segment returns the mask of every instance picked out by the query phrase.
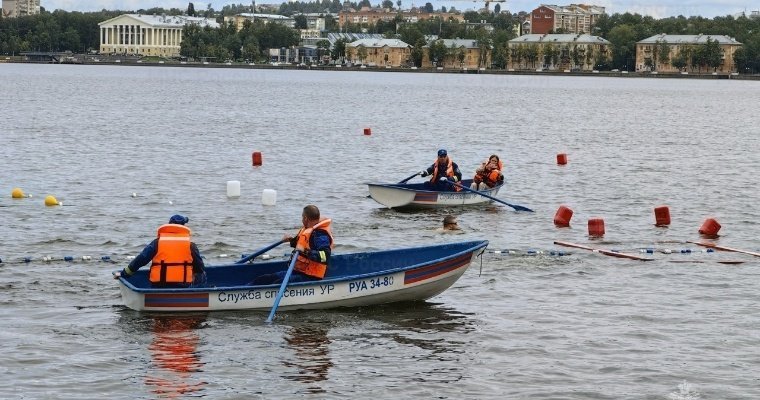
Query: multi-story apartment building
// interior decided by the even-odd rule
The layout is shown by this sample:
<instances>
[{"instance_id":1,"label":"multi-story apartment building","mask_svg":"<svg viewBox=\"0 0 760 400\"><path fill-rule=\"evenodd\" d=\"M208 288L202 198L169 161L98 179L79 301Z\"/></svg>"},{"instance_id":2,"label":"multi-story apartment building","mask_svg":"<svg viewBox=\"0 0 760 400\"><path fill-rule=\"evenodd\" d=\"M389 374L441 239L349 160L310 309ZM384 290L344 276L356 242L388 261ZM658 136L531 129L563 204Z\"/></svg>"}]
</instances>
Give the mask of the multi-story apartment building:
<instances>
[{"instance_id":1,"label":"multi-story apartment building","mask_svg":"<svg viewBox=\"0 0 760 400\"><path fill-rule=\"evenodd\" d=\"M291 28L295 28L295 20L294 18L281 15L273 14L245 13L224 17L224 23L227 24L232 23L239 32L243 27L245 21L262 21L265 23L278 23Z\"/></svg>"},{"instance_id":2,"label":"multi-story apartment building","mask_svg":"<svg viewBox=\"0 0 760 400\"><path fill-rule=\"evenodd\" d=\"M218 28L219 24L215 20L198 17L130 14L124 14L97 24L100 28L100 53L107 54L129 54L149 56L176 57L180 55L180 47L183 36L183 29L186 24L192 24L214 28Z\"/></svg>"},{"instance_id":3,"label":"multi-story apartment building","mask_svg":"<svg viewBox=\"0 0 760 400\"><path fill-rule=\"evenodd\" d=\"M605 8L599 6L580 4L572 4L564 6L548 5L543 4L531 12L530 21L530 33L535 34L560 33L584 33L588 34L593 33L592 29L601 15L605 14Z\"/></svg>"},{"instance_id":4,"label":"multi-story apartment building","mask_svg":"<svg viewBox=\"0 0 760 400\"><path fill-rule=\"evenodd\" d=\"M698 49L707 45L707 41L716 42L720 50L720 66L713 72L721 72L726 73L735 72L734 53L743 45L731 37L723 35L680 35L658 34L645 39L636 43L636 71L679 72L683 72L687 69L701 69L706 67L699 64Z\"/></svg>"},{"instance_id":5,"label":"multi-story apartment building","mask_svg":"<svg viewBox=\"0 0 760 400\"><path fill-rule=\"evenodd\" d=\"M448 51L443 60L430 60L429 46L426 46L422 63L422 68L437 67L442 67L448 69L473 69L486 68L490 67L491 61L491 57L490 48L485 51L485 54L481 54L482 47L477 40L469 39L440 39Z\"/></svg>"},{"instance_id":6,"label":"multi-story apartment building","mask_svg":"<svg viewBox=\"0 0 760 400\"><path fill-rule=\"evenodd\" d=\"M464 21L463 14L445 13L428 13L417 8L403 11L380 8L372 8L364 6L359 10L349 9L345 9L339 12L338 17L339 28L343 29L347 24L370 25L374 25L381 21L387 22L394 20L398 15L405 21L414 23L419 21L438 17L445 21L452 20L460 22Z\"/></svg>"},{"instance_id":7,"label":"multi-story apartment building","mask_svg":"<svg viewBox=\"0 0 760 400\"><path fill-rule=\"evenodd\" d=\"M597 62L607 62L611 59L610 42L598 36L583 34L527 34L508 41L509 55L508 69L517 69L580 70L592 71Z\"/></svg>"},{"instance_id":8,"label":"multi-story apartment building","mask_svg":"<svg viewBox=\"0 0 760 400\"><path fill-rule=\"evenodd\" d=\"M412 46L398 39L359 39L346 45L347 58L355 64L365 64L371 66L382 66L399 67L410 63L411 51Z\"/></svg>"},{"instance_id":9,"label":"multi-story apartment building","mask_svg":"<svg viewBox=\"0 0 760 400\"><path fill-rule=\"evenodd\" d=\"M2 0L2 16L4 17L13 18L26 16L40 14L40 0Z\"/></svg>"}]
</instances>

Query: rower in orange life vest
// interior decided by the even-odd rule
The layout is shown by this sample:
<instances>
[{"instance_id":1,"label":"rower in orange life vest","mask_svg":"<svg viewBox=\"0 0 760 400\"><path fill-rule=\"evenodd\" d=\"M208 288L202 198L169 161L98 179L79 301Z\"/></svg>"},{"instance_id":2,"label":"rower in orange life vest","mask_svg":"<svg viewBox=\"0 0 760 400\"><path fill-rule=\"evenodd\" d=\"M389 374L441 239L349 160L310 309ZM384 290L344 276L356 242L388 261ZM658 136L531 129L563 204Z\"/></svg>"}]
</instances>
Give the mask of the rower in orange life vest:
<instances>
[{"instance_id":1,"label":"rower in orange life vest","mask_svg":"<svg viewBox=\"0 0 760 400\"><path fill-rule=\"evenodd\" d=\"M431 180L425 183L425 187L430 190L441 191L445 191L449 190L460 191L460 187L451 184L450 182L457 182L461 181L462 175L457 164L449 158L445 149L440 149L438 152L438 157L434 163L425 170L420 171L419 176L424 177L431 174Z\"/></svg>"},{"instance_id":2,"label":"rower in orange life vest","mask_svg":"<svg viewBox=\"0 0 760 400\"><path fill-rule=\"evenodd\" d=\"M303 208L302 217L303 227L295 237L285 235L281 241L288 242L295 248L294 255L297 259L289 282L313 281L323 279L327 271L329 259L334 246L331 228L331 219L321 218L319 209L313 205L309 205ZM253 280L252 285L278 284L283 281L287 271L280 271L275 273L263 275Z\"/></svg>"},{"instance_id":3,"label":"rower in orange life vest","mask_svg":"<svg viewBox=\"0 0 760 400\"><path fill-rule=\"evenodd\" d=\"M152 261L148 278L154 287L196 287L203 286L206 282L205 266L196 245L190 241L191 230L184 225L190 220L188 218L177 214L170 218L169 223L158 228L157 237L146 246L141 253L137 256L119 273L114 274L115 280L121 276L127 278L131 276L141 267Z\"/></svg>"},{"instance_id":4,"label":"rower in orange life vest","mask_svg":"<svg viewBox=\"0 0 760 400\"><path fill-rule=\"evenodd\" d=\"M485 190L489 188L492 188L497 185L503 184L504 178L502 173L503 165L498 156L494 154L490 156L488 160L484 161L478 169L477 169L471 185L471 189L476 190Z\"/></svg>"}]
</instances>

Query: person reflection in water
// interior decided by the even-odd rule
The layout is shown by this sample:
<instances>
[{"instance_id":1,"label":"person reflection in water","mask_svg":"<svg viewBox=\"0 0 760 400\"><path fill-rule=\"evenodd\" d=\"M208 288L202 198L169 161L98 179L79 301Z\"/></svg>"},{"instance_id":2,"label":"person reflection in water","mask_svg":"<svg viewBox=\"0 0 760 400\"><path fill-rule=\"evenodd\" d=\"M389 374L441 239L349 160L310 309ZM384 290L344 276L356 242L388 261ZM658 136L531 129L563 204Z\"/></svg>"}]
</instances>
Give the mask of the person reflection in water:
<instances>
[{"instance_id":1,"label":"person reflection in water","mask_svg":"<svg viewBox=\"0 0 760 400\"><path fill-rule=\"evenodd\" d=\"M285 338L288 345L295 353L295 358L290 360L286 360L282 363L287 367L293 367L297 369L297 373L292 375L284 376L284 378L306 383L311 384L327 380L329 368L334 366L329 356L328 346L331 342L327 335L327 329L316 326L310 325L308 326L297 326L293 327ZM325 389L317 385L312 385L307 389L309 393L325 393Z\"/></svg>"},{"instance_id":2,"label":"person reflection in water","mask_svg":"<svg viewBox=\"0 0 760 400\"><path fill-rule=\"evenodd\" d=\"M204 364L200 359L197 349L200 339L197 331L206 318L202 316L156 316L153 320L153 340L149 348L152 358L152 362L145 380L153 393L162 398L183 398L189 395L193 397L202 397L199 393L207 383L195 377L200 376Z\"/></svg>"}]
</instances>

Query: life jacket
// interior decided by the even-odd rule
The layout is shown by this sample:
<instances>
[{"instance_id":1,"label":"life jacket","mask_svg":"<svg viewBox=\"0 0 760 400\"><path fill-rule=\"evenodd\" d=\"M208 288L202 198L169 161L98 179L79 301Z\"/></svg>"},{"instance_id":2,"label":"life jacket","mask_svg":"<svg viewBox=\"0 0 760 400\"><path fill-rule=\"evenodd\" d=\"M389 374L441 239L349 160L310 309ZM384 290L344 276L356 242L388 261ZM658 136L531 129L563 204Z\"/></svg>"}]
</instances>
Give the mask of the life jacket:
<instances>
[{"instance_id":1,"label":"life jacket","mask_svg":"<svg viewBox=\"0 0 760 400\"><path fill-rule=\"evenodd\" d=\"M334 243L331 228L331 219L325 218L316 224L311 228L302 228L299 232L296 247L297 251L310 251L310 239L311 235L316 228L327 232L330 238L330 248L334 248ZM320 279L324 278L327 268L327 262L322 262L310 259L298 253L296 262L294 269L306 275Z\"/></svg>"},{"instance_id":2,"label":"life jacket","mask_svg":"<svg viewBox=\"0 0 760 400\"><path fill-rule=\"evenodd\" d=\"M176 224L167 224L159 227L157 232L158 238L156 255L153 257L149 275L150 282L154 284L191 284L193 281L193 260L191 252L190 229L182 225Z\"/></svg>"},{"instance_id":3,"label":"life jacket","mask_svg":"<svg viewBox=\"0 0 760 400\"><path fill-rule=\"evenodd\" d=\"M474 180L476 183L485 182L488 187L493 187L499 182L499 178L503 169L503 164L500 159L496 168L490 167L490 163L487 159L482 165L481 169L475 174Z\"/></svg>"},{"instance_id":4,"label":"life jacket","mask_svg":"<svg viewBox=\"0 0 760 400\"><path fill-rule=\"evenodd\" d=\"M455 175L452 160L448 156L446 157L447 165L445 175L439 175L439 163L437 159L434 163L434 169L431 175L431 180L429 181L433 184L436 184L439 178L444 176L447 177L454 177ZM459 191L462 189L456 185L452 185L455 191Z\"/></svg>"}]
</instances>

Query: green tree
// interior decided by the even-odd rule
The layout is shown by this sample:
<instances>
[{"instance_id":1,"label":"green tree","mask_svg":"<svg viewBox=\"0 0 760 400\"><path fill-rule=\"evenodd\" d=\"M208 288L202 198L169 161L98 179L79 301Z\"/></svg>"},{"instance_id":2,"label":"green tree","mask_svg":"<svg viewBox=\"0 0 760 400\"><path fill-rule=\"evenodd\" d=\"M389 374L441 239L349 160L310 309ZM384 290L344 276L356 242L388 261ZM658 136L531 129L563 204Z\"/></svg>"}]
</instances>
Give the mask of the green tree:
<instances>
[{"instance_id":1,"label":"green tree","mask_svg":"<svg viewBox=\"0 0 760 400\"><path fill-rule=\"evenodd\" d=\"M536 68L536 61L538 60L538 56L540 53L538 44L533 43L528 45L525 49L524 56L527 62L531 63L532 68Z\"/></svg>"},{"instance_id":2,"label":"green tree","mask_svg":"<svg viewBox=\"0 0 760 400\"><path fill-rule=\"evenodd\" d=\"M559 50L551 43L546 43L542 48L543 60L542 64L550 66L553 68L558 68L558 62Z\"/></svg>"},{"instance_id":3,"label":"green tree","mask_svg":"<svg viewBox=\"0 0 760 400\"><path fill-rule=\"evenodd\" d=\"M368 51L365 46L361 45L359 45L356 51L357 51L357 56L359 60L363 65L368 55Z\"/></svg>"},{"instance_id":4,"label":"green tree","mask_svg":"<svg viewBox=\"0 0 760 400\"><path fill-rule=\"evenodd\" d=\"M682 53L684 52L679 51L679 52L673 59L671 63L672 66L676 68L680 71L683 71L687 64L687 57Z\"/></svg>"},{"instance_id":5,"label":"green tree","mask_svg":"<svg viewBox=\"0 0 760 400\"><path fill-rule=\"evenodd\" d=\"M317 57L318 59L321 64L322 60L325 55L329 54L330 44L329 40L324 39L316 42L317 50Z\"/></svg>"},{"instance_id":6,"label":"green tree","mask_svg":"<svg viewBox=\"0 0 760 400\"><path fill-rule=\"evenodd\" d=\"M616 26L611 29L607 38L612 47L612 63L613 67L621 69L629 70L629 65L631 61L635 60L635 45L637 38L633 29L630 25L623 24L623 25Z\"/></svg>"},{"instance_id":7,"label":"green tree","mask_svg":"<svg viewBox=\"0 0 760 400\"><path fill-rule=\"evenodd\" d=\"M713 71L716 71L718 67L722 64L722 50L717 39L712 39L708 37L705 45L704 46L704 53L705 63L707 67L712 68Z\"/></svg>"},{"instance_id":8,"label":"green tree","mask_svg":"<svg viewBox=\"0 0 760 400\"><path fill-rule=\"evenodd\" d=\"M666 63L666 64L670 62L670 57L671 47L668 43L667 41L662 41L659 45L658 51L659 53L659 59L660 63Z\"/></svg>"},{"instance_id":9,"label":"green tree","mask_svg":"<svg viewBox=\"0 0 760 400\"><path fill-rule=\"evenodd\" d=\"M383 0L382 3L382 8L391 10L394 8L394 4L392 0Z\"/></svg>"},{"instance_id":10,"label":"green tree","mask_svg":"<svg viewBox=\"0 0 760 400\"><path fill-rule=\"evenodd\" d=\"M295 29L306 29L308 28L307 19L305 15L301 14L294 16L295 25Z\"/></svg>"},{"instance_id":11,"label":"green tree","mask_svg":"<svg viewBox=\"0 0 760 400\"><path fill-rule=\"evenodd\" d=\"M346 46L346 40L341 38L334 42L331 57L334 60L340 60L344 58L351 58L354 54L349 55Z\"/></svg>"},{"instance_id":12,"label":"green tree","mask_svg":"<svg viewBox=\"0 0 760 400\"><path fill-rule=\"evenodd\" d=\"M195 17L196 15L194 4L191 1L188 5L187 10L186 12L188 16Z\"/></svg>"},{"instance_id":13,"label":"green tree","mask_svg":"<svg viewBox=\"0 0 760 400\"><path fill-rule=\"evenodd\" d=\"M415 67L421 67L424 56L424 48L426 44L423 37L419 37L414 43L411 52L411 60Z\"/></svg>"},{"instance_id":14,"label":"green tree","mask_svg":"<svg viewBox=\"0 0 760 400\"><path fill-rule=\"evenodd\" d=\"M428 53L430 61L432 62L434 66L443 66L446 55L448 51L443 41L439 39L431 42L428 47Z\"/></svg>"}]
</instances>

